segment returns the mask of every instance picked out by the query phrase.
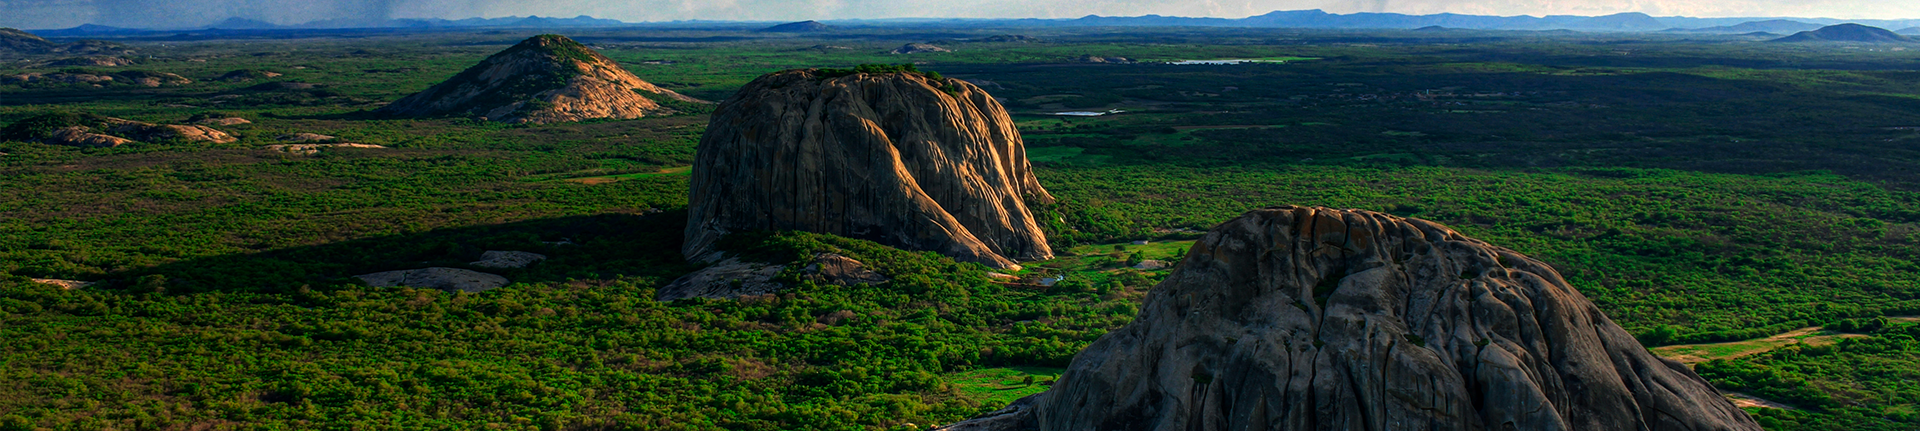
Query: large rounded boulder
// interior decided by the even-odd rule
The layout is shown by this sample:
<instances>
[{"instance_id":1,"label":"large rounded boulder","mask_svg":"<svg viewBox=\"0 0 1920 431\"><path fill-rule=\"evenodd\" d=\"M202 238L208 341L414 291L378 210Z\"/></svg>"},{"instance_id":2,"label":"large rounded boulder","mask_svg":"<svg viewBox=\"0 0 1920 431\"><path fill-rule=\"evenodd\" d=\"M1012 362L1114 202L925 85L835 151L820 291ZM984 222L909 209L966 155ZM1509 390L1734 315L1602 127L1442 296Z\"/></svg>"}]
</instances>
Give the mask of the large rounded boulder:
<instances>
[{"instance_id":1,"label":"large rounded boulder","mask_svg":"<svg viewBox=\"0 0 1920 431\"><path fill-rule=\"evenodd\" d=\"M908 71L857 74L850 71L792 70L759 77L719 106L699 147L692 171L688 227L683 251L692 260L712 260L715 242L730 232L757 230L801 230L869 240L901 248L932 251L998 268L1014 267L1017 262L1052 258L1052 253L1027 203L1051 203L1053 199L1032 174L1021 137L1003 107L984 91L963 81Z\"/></svg>"},{"instance_id":2,"label":"large rounded boulder","mask_svg":"<svg viewBox=\"0 0 1920 431\"><path fill-rule=\"evenodd\" d=\"M1755 422L1684 365L1654 356L1542 262L1462 235L1436 223L1365 211L1299 207L1257 210L1221 225L1203 237L1171 276L1151 291L1136 321L1101 338L1077 356L1054 387L994 415L947 427L956 430L1582 430L1665 431L1760 430Z\"/></svg>"}]
</instances>

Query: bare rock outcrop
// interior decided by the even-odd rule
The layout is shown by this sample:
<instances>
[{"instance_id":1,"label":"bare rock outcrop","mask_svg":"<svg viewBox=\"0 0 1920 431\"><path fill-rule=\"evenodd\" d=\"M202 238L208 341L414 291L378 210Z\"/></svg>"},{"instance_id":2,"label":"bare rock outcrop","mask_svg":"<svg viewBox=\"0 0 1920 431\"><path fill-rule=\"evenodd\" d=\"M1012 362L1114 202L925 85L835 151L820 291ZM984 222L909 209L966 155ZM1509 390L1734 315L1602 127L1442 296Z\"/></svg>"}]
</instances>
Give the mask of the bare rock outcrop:
<instances>
[{"instance_id":1,"label":"bare rock outcrop","mask_svg":"<svg viewBox=\"0 0 1920 431\"><path fill-rule=\"evenodd\" d=\"M860 284L879 284L891 281L883 275L866 268L863 263L849 257L834 253L822 253L814 258L811 264L803 268L802 272L814 280L826 283L846 286Z\"/></svg>"},{"instance_id":2,"label":"bare rock outcrop","mask_svg":"<svg viewBox=\"0 0 1920 431\"><path fill-rule=\"evenodd\" d=\"M383 149L388 148L380 145L351 143L322 143L320 144L283 144L269 145L264 148L269 150L290 153L311 155L318 154L322 149L345 148L374 149Z\"/></svg>"},{"instance_id":3,"label":"bare rock outcrop","mask_svg":"<svg viewBox=\"0 0 1920 431\"><path fill-rule=\"evenodd\" d=\"M75 280L57 279L40 279L37 278L29 280L35 283L50 285L58 287L64 290L82 289L96 284L96 282L91 282Z\"/></svg>"},{"instance_id":4,"label":"bare rock outcrop","mask_svg":"<svg viewBox=\"0 0 1920 431\"><path fill-rule=\"evenodd\" d=\"M96 57L76 57L57 60L46 63L47 67L120 67L129 66L135 64L133 60L121 57L117 57L95 56Z\"/></svg>"},{"instance_id":5,"label":"bare rock outcrop","mask_svg":"<svg viewBox=\"0 0 1920 431\"><path fill-rule=\"evenodd\" d=\"M59 129L51 133L41 140L45 144L91 148L109 148L134 143L135 141L115 136L92 132L89 128L82 126L72 126Z\"/></svg>"},{"instance_id":6,"label":"bare rock outcrop","mask_svg":"<svg viewBox=\"0 0 1920 431\"><path fill-rule=\"evenodd\" d=\"M908 43L890 52L890 54L902 55L909 54L931 53L950 52L952 50L931 44L921 43Z\"/></svg>"},{"instance_id":7,"label":"bare rock outcrop","mask_svg":"<svg viewBox=\"0 0 1920 431\"><path fill-rule=\"evenodd\" d=\"M138 142L178 140L220 143L229 143L238 140L219 130L200 125L182 125L156 124L90 114L68 113L56 113L27 118L17 122L0 131L0 139L11 139L23 141L35 141L53 145L88 147L112 147Z\"/></svg>"},{"instance_id":8,"label":"bare rock outcrop","mask_svg":"<svg viewBox=\"0 0 1920 431\"><path fill-rule=\"evenodd\" d=\"M663 302L696 297L716 299L729 299L747 296L777 293L787 286L774 279L789 266L801 266L800 275L806 279L821 283L849 286L860 284L879 284L889 282L889 278L868 268L862 263L849 257L835 253L819 253L810 259L785 265L750 262L734 258L728 258L701 270L684 276L656 290L656 299Z\"/></svg>"},{"instance_id":9,"label":"bare rock outcrop","mask_svg":"<svg viewBox=\"0 0 1920 431\"><path fill-rule=\"evenodd\" d=\"M486 251L481 255L481 260L469 263L474 266L486 268L524 268L538 262L546 260L547 256L535 253L520 251Z\"/></svg>"},{"instance_id":10,"label":"bare rock outcrop","mask_svg":"<svg viewBox=\"0 0 1920 431\"><path fill-rule=\"evenodd\" d=\"M214 118L205 118L193 121L191 123L211 126L229 126L251 124L251 121L243 118L233 117L216 117Z\"/></svg>"},{"instance_id":11,"label":"bare rock outcrop","mask_svg":"<svg viewBox=\"0 0 1920 431\"><path fill-rule=\"evenodd\" d=\"M275 140L283 142L328 142L338 138L334 136L304 132L299 133L286 134L275 137Z\"/></svg>"},{"instance_id":12,"label":"bare rock outcrop","mask_svg":"<svg viewBox=\"0 0 1920 431\"><path fill-rule=\"evenodd\" d=\"M705 103L641 80L612 61L578 42L559 35L540 35L528 39L511 48L496 54L450 79L421 92L399 100L382 109L385 114L408 117L459 115L477 116L493 121L516 123L551 123L603 118L628 119L676 112L667 105L676 102Z\"/></svg>"},{"instance_id":13,"label":"bare rock outcrop","mask_svg":"<svg viewBox=\"0 0 1920 431\"><path fill-rule=\"evenodd\" d=\"M1197 243L1175 273L1152 290L1135 322L1102 337L1077 356L1053 388L1014 408L947 428L957 430L1230 430L1253 429L1336 430L1760 430L1760 426L1684 365L1654 356L1542 262L1464 236L1436 223L1364 211L1282 206L1254 211L1217 227Z\"/></svg>"},{"instance_id":14,"label":"bare rock outcrop","mask_svg":"<svg viewBox=\"0 0 1920 431\"><path fill-rule=\"evenodd\" d=\"M744 296L776 293L785 286L773 280L786 266L743 261L736 258L728 258L693 273L684 276L665 286L656 289L656 301L667 302L689 298L729 299Z\"/></svg>"},{"instance_id":15,"label":"bare rock outcrop","mask_svg":"<svg viewBox=\"0 0 1920 431\"><path fill-rule=\"evenodd\" d=\"M502 276L455 268L434 267L419 269L390 271L354 276L372 287L394 287L403 286L475 293L495 289L510 284L509 280Z\"/></svg>"},{"instance_id":16,"label":"bare rock outcrop","mask_svg":"<svg viewBox=\"0 0 1920 431\"><path fill-rule=\"evenodd\" d=\"M825 75L819 70L792 70L767 75L753 81L717 108L699 148L692 171L688 229L683 252L692 260L708 260L714 243L729 232L755 230L801 230L869 240L904 249L929 250L998 268L1016 267L1016 261L1051 259L1052 253L1026 203L1054 201L1033 175L1020 135L1003 107L983 90L965 82L908 72Z\"/></svg>"}]
</instances>

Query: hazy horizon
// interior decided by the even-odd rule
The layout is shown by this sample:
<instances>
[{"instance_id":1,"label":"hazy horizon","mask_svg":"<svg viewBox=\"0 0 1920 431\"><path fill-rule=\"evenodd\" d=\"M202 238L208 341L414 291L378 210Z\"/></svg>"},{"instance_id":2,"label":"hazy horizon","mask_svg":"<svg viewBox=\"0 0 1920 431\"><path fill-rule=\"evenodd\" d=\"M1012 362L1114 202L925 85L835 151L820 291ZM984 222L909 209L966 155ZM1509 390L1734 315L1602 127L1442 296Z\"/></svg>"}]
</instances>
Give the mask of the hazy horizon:
<instances>
[{"instance_id":1,"label":"hazy horizon","mask_svg":"<svg viewBox=\"0 0 1920 431\"><path fill-rule=\"evenodd\" d=\"M48 29L90 24L144 28L187 28L204 26L234 17L287 25L334 19L368 20L391 19L455 19L537 15L560 17L589 16L632 22L654 22L684 20L783 21L853 19L957 18L1075 18L1088 15L1118 16L1161 15L1170 16L1241 18L1275 11L1320 9L1331 13L1384 12L1420 15L1443 13L1507 16L1583 15L1592 16L1637 12L1651 15L1708 18L1782 18L1895 20L1920 18L1920 1L1904 4L1867 0L1301 0L1262 0L1173 2L1161 0L985 0L968 4L936 5L897 0L657 0L606 2L578 0L557 0L537 4L500 0L193 0L159 2L137 0L0 0L0 9L11 12L0 18L0 27Z\"/></svg>"}]
</instances>

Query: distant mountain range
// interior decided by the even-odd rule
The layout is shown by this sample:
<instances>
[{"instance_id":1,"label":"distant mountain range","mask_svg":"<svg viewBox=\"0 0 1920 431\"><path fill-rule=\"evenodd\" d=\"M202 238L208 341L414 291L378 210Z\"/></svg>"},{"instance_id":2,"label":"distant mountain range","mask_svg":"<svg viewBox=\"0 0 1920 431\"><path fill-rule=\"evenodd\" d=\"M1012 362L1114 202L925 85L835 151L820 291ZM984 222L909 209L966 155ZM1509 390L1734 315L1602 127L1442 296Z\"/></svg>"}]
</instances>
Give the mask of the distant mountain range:
<instances>
[{"instance_id":1,"label":"distant mountain range","mask_svg":"<svg viewBox=\"0 0 1920 431\"><path fill-rule=\"evenodd\" d=\"M1855 23L1891 28L1920 27L1920 20L1842 20L1822 18L1719 18L1655 17L1641 13L1625 13L1595 17L1562 15L1538 17L1530 16L1494 16L1451 14L1417 15L1382 13L1333 14L1318 10L1280 11L1240 19L1172 17L1153 15L1134 17L1113 17L1089 16L1071 20L1008 20L1033 23L1052 22L1056 25L1099 26L1178 26L1351 29L1416 29L1430 27L1483 30L1664 31L1696 31L1716 33L1788 32L1811 30L1830 24Z\"/></svg>"},{"instance_id":2,"label":"distant mountain range","mask_svg":"<svg viewBox=\"0 0 1920 431\"><path fill-rule=\"evenodd\" d=\"M583 15L572 18L563 18L532 16L522 17L514 16L499 18L472 18L456 20L436 19L337 19L317 21L294 25L283 25L243 18L230 18L205 27L188 29L137 29L88 24L66 29L33 31L44 36L63 37L95 36L179 31L184 30L229 30L233 31L325 29L439 28L491 27L514 28L575 28L625 26L633 24L611 19L601 19Z\"/></svg>"},{"instance_id":3,"label":"distant mountain range","mask_svg":"<svg viewBox=\"0 0 1920 431\"><path fill-rule=\"evenodd\" d=\"M1769 33L1787 34L1818 29L1823 25L1796 21L1775 19L1771 20L1747 22L1730 26L1719 26L1703 28L1678 30L1679 31L1701 33L1721 33L1744 34L1760 32Z\"/></svg>"},{"instance_id":4,"label":"distant mountain range","mask_svg":"<svg viewBox=\"0 0 1920 431\"><path fill-rule=\"evenodd\" d=\"M1655 17L1641 13L1625 13L1602 16L1492 16L1453 14L1411 15L1392 13L1331 14L1320 10L1280 11L1243 18L1205 18L1152 15L1128 17L1108 17L1092 15L1075 19L905 19L829 21L839 27L886 26L891 25L996 27L1140 27L1145 26L1340 29L1416 29L1432 27L1471 30L1567 30L1601 32L1649 32L1654 31L1739 34L1760 32L1787 33L1812 30L1826 25L1853 23L1886 28L1904 28L1903 33L1920 33L1920 20L1842 20L1822 18L1719 18ZM564 28L644 25L581 15L573 18L523 17L447 19L334 19L294 25L282 25L236 17L198 29L129 29L88 24L68 29L35 31L41 35L59 37L91 36L158 31L202 30L256 31L261 30L500 27L533 28ZM706 21L702 24L742 24L746 21ZM827 24L807 22L825 29ZM694 22L675 22L680 26Z\"/></svg>"}]
</instances>

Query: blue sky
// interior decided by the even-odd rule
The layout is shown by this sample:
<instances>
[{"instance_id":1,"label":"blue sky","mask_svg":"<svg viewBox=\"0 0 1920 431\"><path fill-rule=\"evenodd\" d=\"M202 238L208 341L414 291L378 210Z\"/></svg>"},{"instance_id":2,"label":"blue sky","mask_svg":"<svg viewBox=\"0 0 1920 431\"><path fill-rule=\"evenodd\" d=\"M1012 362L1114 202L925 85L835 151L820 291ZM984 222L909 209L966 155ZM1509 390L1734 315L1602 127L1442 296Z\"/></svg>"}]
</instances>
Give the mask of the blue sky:
<instances>
[{"instance_id":1,"label":"blue sky","mask_svg":"<svg viewBox=\"0 0 1920 431\"><path fill-rule=\"evenodd\" d=\"M0 26L27 28L61 28L86 23L139 27L194 27L236 16L284 24L345 17L444 18L493 17L516 15L569 16L584 15L633 21L660 21L686 19L737 20L773 20L932 17L980 18L999 17L1071 18L1092 14L1115 16L1153 14L1187 16L1243 17L1278 10L1321 9L1336 13L1381 12L1424 14L1447 12L1492 15L1600 15L1623 12L1642 12L1658 16L1899 19L1920 18L1920 0L1187 0L973 0L950 2L915 0L299 0L0 0Z\"/></svg>"}]
</instances>

